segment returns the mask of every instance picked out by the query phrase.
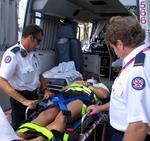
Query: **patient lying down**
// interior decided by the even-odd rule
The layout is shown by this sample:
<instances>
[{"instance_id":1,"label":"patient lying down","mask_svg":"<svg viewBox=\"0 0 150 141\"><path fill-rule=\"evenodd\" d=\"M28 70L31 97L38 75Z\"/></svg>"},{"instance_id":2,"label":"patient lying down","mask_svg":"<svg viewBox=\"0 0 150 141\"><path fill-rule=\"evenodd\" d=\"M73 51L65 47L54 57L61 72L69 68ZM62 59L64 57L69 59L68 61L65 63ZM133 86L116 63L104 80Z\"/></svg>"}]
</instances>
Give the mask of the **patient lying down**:
<instances>
[{"instance_id":1,"label":"patient lying down","mask_svg":"<svg viewBox=\"0 0 150 141\"><path fill-rule=\"evenodd\" d=\"M104 99L109 97L109 91L107 87L102 83L100 82L99 77L98 75L91 73L88 77L87 81L81 81L83 80L77 81L76 81L72 84L70 86L66 87L64 91L63 90L64 99L67 99L79 96L89 96L91 92L93 92L95 96L94 97L95 102L97 98ZM50 140L54 138L55 134L55 132L63 133L66 128L67 124L66 117L60 109L56 107L52 108L47 109L39 114L37 118L30 122L34 124L33 125L38 126L37 128L43 127L39 130L42 130L43 128L43 132L46 134L46 132L49 133L49 137L46 137ZM67 109L71 111L71 120L74 120L81 116L81 112L83 104L84 104L87 106L91 105L92 103L91 101L85 100L75 99L77 100L71 101L71 102L67 104ZM17 134L20 137L24 139L29 141L29 136L25 133L27 132L22 132L18 131ZM47 139L43 136L40 136L33 138L32 141L44 141ZM48 104L52 104L52 101L48 101Z\"/></svg>"}]
</instances>

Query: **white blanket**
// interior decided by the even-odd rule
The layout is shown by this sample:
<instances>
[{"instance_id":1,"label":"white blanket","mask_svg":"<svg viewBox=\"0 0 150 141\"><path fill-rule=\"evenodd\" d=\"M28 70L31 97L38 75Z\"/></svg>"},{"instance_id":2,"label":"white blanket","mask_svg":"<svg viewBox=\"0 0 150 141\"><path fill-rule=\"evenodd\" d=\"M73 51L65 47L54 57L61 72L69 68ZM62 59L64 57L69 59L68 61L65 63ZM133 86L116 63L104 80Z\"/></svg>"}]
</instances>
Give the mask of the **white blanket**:
<instances>
[{"instance_id":1,"label":"white blanket","mask_svg":"<svg viewBox=\"0 0 150 141\"><path fill-rule=\"evenodd\" d=\"M68 61L70 62L65 62L61 63L57 66L48 71L44 72L43 75L45 78L58 78L65 79L68 85L72 83L74 81L78 79L83 79L82 74L80 72L76 71L75 65L73 61Z\"/></svg>"},{"instance_id":2,"label":"white blanket","mask_svg":"<svg viewBox=\"0 0 150 141\"><path fill-rule=\"evenodd\" d=\"M16 139L20 139L16 134L15 132L8 121L1 107L0 108L0 134L1 132L0 139L2 141L10 141Z\"/></svg>"}]
</instances>

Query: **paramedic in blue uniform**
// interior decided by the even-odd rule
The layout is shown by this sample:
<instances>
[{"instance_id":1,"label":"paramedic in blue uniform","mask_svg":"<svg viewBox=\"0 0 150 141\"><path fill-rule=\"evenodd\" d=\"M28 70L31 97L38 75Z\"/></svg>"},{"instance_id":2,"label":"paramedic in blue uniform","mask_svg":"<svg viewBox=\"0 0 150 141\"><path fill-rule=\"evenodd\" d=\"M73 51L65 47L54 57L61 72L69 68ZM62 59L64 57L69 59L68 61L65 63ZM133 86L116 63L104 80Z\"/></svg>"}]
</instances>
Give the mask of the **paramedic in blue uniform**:
<instances>
[{"instance_id":1,"label":"paramedic in blue uniform","mask_svg":"<svg viewBox=\"0 0 150 141\"><path fill-rule=\"evenodd\" d=\"M111 141L150 141L150 108L149 110L150 104L150 60L149 62L150 54L150 43L144 43L145 37L145 32L141 27L138 21L133 17L115 17L111 18L110 22L107 28L105 39L107 43L114 51L119 58L123 60L123 66L112 86L112 90L111 94L110 105L108 103L110 115L110 124L114 129L114 133ZM88 107L94 111L95 113L94 108ZM96 108L101 111L100 107Z\"/></svg>"},{"instance_id":2,"label":"paramedic in blue uniform","mask_svg":"<svg viewBox=\"0 0 150 141\"><path fill-rule=\"evenodd\" d=\"M15 45L7 49L3 56L0 69L0 88L2 89L11 97L10 100L12 111L12 124L14 128L22 121L25 119L25 111L26 107L28 107L32 109L36 107L38 97L37 93L37 89L40 85L43 90L45 94L44 96L47 97L52 94L47 89L46 83L41 73L40 75L39 68L39 64L37 55L36 50L43 37L43 31L39 26L35 25L28 25L24 30L23 32L21 41L19 42Z\"/></svg>"}]
</instances>

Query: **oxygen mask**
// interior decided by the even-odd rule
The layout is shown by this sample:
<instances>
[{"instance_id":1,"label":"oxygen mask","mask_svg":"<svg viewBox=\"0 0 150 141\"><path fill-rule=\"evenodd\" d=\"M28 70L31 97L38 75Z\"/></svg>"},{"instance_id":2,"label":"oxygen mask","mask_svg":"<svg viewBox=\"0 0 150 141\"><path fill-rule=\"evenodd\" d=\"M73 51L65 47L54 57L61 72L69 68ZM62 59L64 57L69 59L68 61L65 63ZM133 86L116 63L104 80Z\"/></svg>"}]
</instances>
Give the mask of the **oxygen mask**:
<instances>
[{"instance_id":1,"label":"oxygen mask","mask_svg":"<svg viewBox=\"0 0 150 141\"><path fill-rule=\"evenodd\" d=\"M88 79L86 83L87 88L89 86L93 86L98 82L96 80L92 79Z\"/></svg>"}]
</instances>

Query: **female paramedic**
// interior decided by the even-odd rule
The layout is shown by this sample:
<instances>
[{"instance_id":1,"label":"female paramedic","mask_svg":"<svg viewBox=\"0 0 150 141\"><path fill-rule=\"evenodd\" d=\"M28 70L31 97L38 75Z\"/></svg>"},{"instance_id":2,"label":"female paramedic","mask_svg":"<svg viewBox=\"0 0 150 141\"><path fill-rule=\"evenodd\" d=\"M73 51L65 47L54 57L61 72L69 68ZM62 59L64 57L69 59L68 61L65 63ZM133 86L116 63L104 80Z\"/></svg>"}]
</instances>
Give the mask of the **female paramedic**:
<instances>
[{"instance_id":1,"label":"female paramedic","mask_svg":"<svg viewBox=\"0 0 150 141\"><path fill-rule=\"evenodd\" d=\"M76 119L80 117L81 115L83 104L88 105L97 100L97 98L105 99L105 98L109 97L109 91L107 87L99 81L99 76L95 74L91 73L93 74L90 74L87 81L77 81L72 84L65 89L63 95L66 100L73 98L77 98L78 99L74 99L67 104L67 107L70 112L70 117L67 109L63 110L56 107L52 108L50 108L40 113L38 117L32 121L24 124L20 126L20 128L17 132L18 136L25 139L29 139L28 138L27 132L30 128L41 133L44 137L42 135L34 139L40 141L46 140L45 139L45 137L50 140L54 138L54 136L58 136L58 133L63 133L66 128L69 127L70 120L71 118L71 121ZM49 104L53 103L49 100ZM28 127L29 129L26 128ZM34 140L33 138L32 141Z\"/></svg>"},{"instance_id":2,"label":"female paramedic","mask_svg":"<svg viewBox=\"0 0 150 141\"><path fill-rule=\"evenodd\" d=\"M127 17L114 17L110 20L110 24L108 25L105 38L110 47L113 48L117 56L121 59L123 59L123 66L117 77L114 82L112 89L110 101L110 110L109 108L110 116L110 124L114 129L114 133L112 141L150 141L150 109L149 111L150 103L150 94L149 96L150 88L150 67L149 63L150 51L150 43L144 43L145 37L145 33L138 21L133 17L129 16ZM89 109L93 109L90 106Z\"/></svg>"}]
</instances>

